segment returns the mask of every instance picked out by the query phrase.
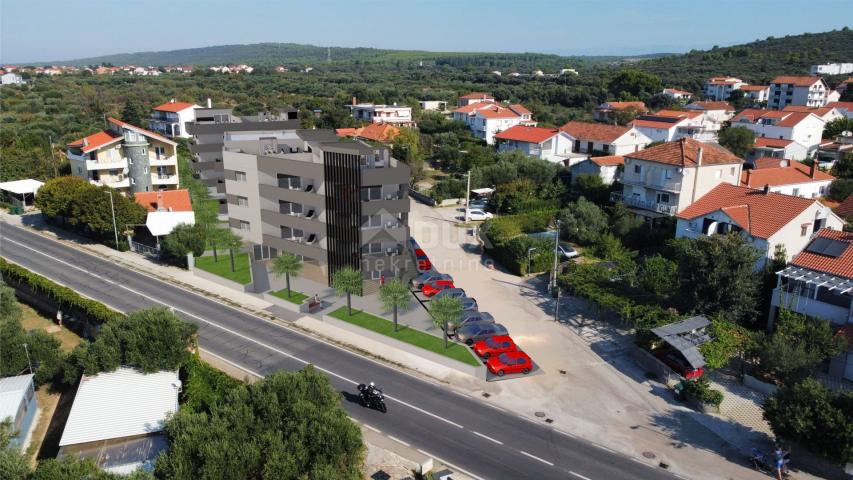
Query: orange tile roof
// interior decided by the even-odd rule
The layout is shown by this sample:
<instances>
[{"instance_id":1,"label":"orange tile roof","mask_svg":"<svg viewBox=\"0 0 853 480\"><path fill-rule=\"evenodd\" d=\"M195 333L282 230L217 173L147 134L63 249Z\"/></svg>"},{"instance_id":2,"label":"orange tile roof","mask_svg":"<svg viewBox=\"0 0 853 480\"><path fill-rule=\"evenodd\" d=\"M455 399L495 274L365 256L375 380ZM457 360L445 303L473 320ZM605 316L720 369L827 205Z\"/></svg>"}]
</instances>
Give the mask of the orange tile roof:
<instances>
[{"instance_id":1,"label":"orange tile roof","mask_svg":"<svg viewBox=\"0 0 853 480\"><path fill-rule=\"evenodd\" d=\"M527 115L532 114L532 112L525 108L523 105L519 104L511 104L509 108L515 112L520 115L529 114Z\"/></svg>"},{"instance_id":2,"label":"orange tile roof","mask_svg":"<svg viewBox=\"0 0 853 480\"><path fill-rule=\"evenodd\" d=\"M810 175L811 168L797 161L793 161L789 166L781 167L781 166L744 171L741 175L741 185L752 188L761 188L765 185L776 186L815 182L832 181L835 177L816 168L814 179Z\"/></svg>"},{"instance_id":3,"label":"orange tile roof","mask_svg":"<svg viewBox=\"0 0 853 480\"><path fill-rule=\"evenodd\" d=\"M743 160L719 145L700 142L690 138L682 138L682 139L661 144L633 153L624 156L628 158L645 160L660 163L690 167L697 166L698 150L702 148L702 165L728 164L743 163Z\"/></svg>"},{"instance_id":4,"label":"orange tile roof","mask_svg":"<svg viewBox=\"0 0 853 480\"><path fill-rule=\"evenodd\" d=\"M479 114L488 119L513 118L521 116L508 108L506 108L496 105L492 105L488 107L476 110L476 114Z\"/></svg>"},{"instance_id":5,"label":"orange tile roof","mask_svg":"<svg viewBox=\"0 0 853 480\"><path fill-rule=\"evenodd\" d=\"M752 162L753 166L753 170L769 168L774 168L791 165L792 160L781 158L764 156L756 159Z\"/></svg>"},{"instance_id":6,"label":"orange tile roof","mask_svg":"<svg viewBox=\"0 0 853 480\"><path fill-rule=\"evenodd\" d=\"M87 153L96 150L101 147L108 144L121 139L121 136L109 131L100 131L69 143L67 146L73 148L82 148L83 153ZM84 148L84 139L86 145Z\"/></svg>"},{"instance_id":7,"label":"orange tile roof","mask_svg":"<svg viewBox=\"0 0 853 480\"><path fill-rule=\"evenodd\" d=\"M612 102L604 102L612 109L619 110L629 108L635 108L642 112L649 111L643 101L639 101L619 102L614 101Z\"/></svg>"},{"instance_id":8,"label":"orange tile roof","mask_svg":"<svg viewBox=\"0 0 853 480\"><path fill-rule=\"evenodd\" d=\"M853 279L853 248L850 247L853 242L853 233L826 229L821 229L814 238L822 237L843 242L847 244L846 250L837 257L832 257L811 252L806 249L803 250L793 258L791 264L796 266L847 278Z\"/></svg>"},{"instance_id":9,"label":"orange tile roof","mask_svg":"<svg viewBox=\"0 0 853 480\"><path fill-rule=\"evenodd\" d=\"M356 135L359 130L359 128L339 128L335 130L337 136L342 137L351 137L356 136Z\"/></svg>"},{"instance_id":10,"label":"orange tile roof","mask_svg":"<svg viewBox=\"0 0 853 480\"><path fill-rule=\"evenodd\" d=\"M825 106L823 107L811 107L795 105L789 105L784 107L783 111L796 112L808 113L812 113L822 118L823 116L832 111L834 107Z\"/></svg>"},{"instance_id":11,"label":"orange tile roof","mask_svg":"<svg viewBox=\"0 0 853 480\"><path fill-rule=\"evenodd\" d=\"M669 130L668 129L677 127L679 122L675 122L655 121L651 120L635 119L629 125L636 127L644 127Z\"/></svg>"},{"instance_id":12,"label":"orange tile roof","mask_svg":"<svg viewBox=\"0 0 853 480\"><path fill-rule=\"evenodd\" d=\"M732 123L738 122L742 119L746 119L755 124L759 119L771 118L769 119L779 119L773 126L788 127L793 127L813 114L810 110L809 112L791 111L769 110L755 109L745 109L732 119Z\"/></svg>"},{"instance_id":13,"label":"orange tile roof","mask_svg":"<svg viewBox=\"0 0 853 480\"><path fill-rule=\"evenodd\" d=\"M591 157L589 160L601 167L606 166L620 165L624 165L624 156L600 156L598 157Z\"/></svg>"},{"instance_id":14,"label":"orange tile roof","mask_svg":"<svg viewBox=\"0 0 853 480\"><path fill-rule=\"evenodd\" d=\"M672 110L664 109L652 114L645 115L642 117L660 117L683 118L692 119L701 116L703 112L695 111L690 111Z\"/></svg>"},{"instance_id":15,"label":"orange tile roof","mask_svg":"<svg viewBox=\"0 0 853 480\"><path fill-rule=\"evenodd\" d=\"M853 111L853 102L847 101L849 102L844 102L838 101L840 102L832 102L828 103L825 107L830 108L834 108L845 109L849 111Z\"/></svg>"},{"instance_id":16,"label":"orange tile roof","mask_svg":"<svg viewBox=\"0 0 853 480\"><path fill-rule=\"evenodd\" d=\"M491 101L484 101L486 102L481 102L469 104L458 108L453 111L456 113L461 113L470 114L476 111L481 109L486 108L491 105L496 105Z\"/></svg>"},{"instance_id":17,"label":"orange tile roof","mask_svg":"<svg viewBox=\"0 0 853 480\"><path fill-rule=\"evenodd\" d=\"M194 104L185 102L168 102L154 108L154 110L159 111L177 113L185 109L194 107Z\"/></svg>"},{"instance_id":18,"label":"orange tile roof","mask_svg":"<svg viewBox=\"0 0 853 480\"><path fill-rule=\"evenodd\" d=\"M772 80L771 84L791 84L797 86L811 86L818 82L822 81L821 77L805 76L778 76Z\"/></svg>"},{"instance_id":19,"label":"orange tile roof","mask_svg":"<svg viewBox=\"0 0 853 480\"><path fill-rule=\"evenodd\" d=\"M665 92L675 94L692 95L692 92L690 92L673 88L665 88L664 90Z\"/></svg>"},{"instance_id":20,"label":"orange tile roof","mask_svg":"<svg viewBox=\"0 0 853 480\"><path fill-rule=\"evenodd\" d=\"M109 122L120 127L128 128L132 130L135 130L146 135L157 139L164 142L174 145L177 143L158 134L122 121L111 117L107 117Z\"/></svg>"},{"instance_id":21,"label":"orange tile roof","mask_svg":"<svg viewBox=\"0 0 853 480\"><path fill-rule=\"evenodd\" d=\"M458 98L463 99L489 99L494 100L494 97L486 93L480 92L471 92Z\"/></svg>"},{"instance_id":22,"label":"orange tile roof","mask_svg":"<svg viewBox=\"0 0 853 480\"><path fill-rule=\"evenodd\" d=\"M193 211L189 194L189 190L185 189L176 190L143 192L138 192L134 194L134 198L137 203L144 207L150 212L158 211L158 209L169 211Z\"/></svg>"},{"instance_id":23,"label":"orange tile roof","mask_svg":"<svg viewBox=\"0 0 853 480\"><path fill-rule=\"evenodd\" d=\"M784 148L793 143L793 140L782 139L778 139L766 137L757 137L753 146L759 147Z\"/></svg>"},{"instance_id":24,"label":"orange tile roof","mask_svg":"<svg viewBox=\"0 0 853 480\"><path fill-rule=\"evenodd\" d=\"M559 130L546 128L517 125L496 134L495 137L497 139L539 144L553 137L558 134Z\"/></svg>"},{"instance_id":25,"label":"orange tile roof","mask_svg":"<svg viewBox=\"0 0 853 480\"><path fill-rule=\"evenodd\" d=\"M559 128L576 139L597 141L609 143L613 142L631 130L631 127L588 122L570 121Z\"/></svg>"},{"instance_id":26,"label":"orange tile roof","mask_svg":"<svg viewBox=\"0 0 853 480\"><path fill-rule=\"evenodd\" d=\"M746 91L760 91L764 90L769 89L769 85L744 85L740 87L740 89Z\"/></svg>"},{"instance_id":27,"label":"orange tile roof","mask_svg":"<svg viewBox=\"0 0 853 480\"><path fill-rule=\"evenodd\" d=\"M770 192L766 194L759 190L722 183L717 186L676 216L681 219L690 220L721 210L752 236L767 239L793 220L810 206L814 204L816 200Z\"/></svg>"},{"instance_id":28,"label":"orange tile roof","mask_svg":"<svg viewBox=\"0 0 853 480\"><path fill-rule=\"evenodd\" d=\"M835 209L835 213L844 219L849 217L853 217L853 194L851 194Z\"/></svg>"},{"instance_id":29,"label":"orange tile roof","mask_svg":"<svg viewBox=\"0 0 853 480\"><path fill-rule=\"evenodd\" d=\"M700 101L696 102L692 102L684 108L693 108L701 110L716 110L735 111L735 109L732 105L727 102L723 101Z\"/></svg>"}]
</instances>

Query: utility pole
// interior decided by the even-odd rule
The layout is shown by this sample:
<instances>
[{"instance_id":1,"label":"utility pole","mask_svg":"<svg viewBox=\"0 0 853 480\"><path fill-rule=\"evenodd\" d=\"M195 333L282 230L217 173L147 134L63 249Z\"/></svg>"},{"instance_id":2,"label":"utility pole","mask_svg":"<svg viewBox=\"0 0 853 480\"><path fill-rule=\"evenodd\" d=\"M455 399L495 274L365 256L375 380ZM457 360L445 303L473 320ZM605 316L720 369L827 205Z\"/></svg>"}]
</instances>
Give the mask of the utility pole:
<instances>
[{"instance_id":1,"label":"utility pole","mask_svg":"<svg viewBox=\"0 0 853 480\"><path fill-rule=\"evenodd\" d=\"M57 164L55 156L54 147L52 140L52 135L49 135L49 145L50 149L51 163L53 167L55 177L56 176L58 176L58 171Z\"/></svg>"},{"instance_id":2,"label":"utility pole","mask_svg":"<svg viewBox=\"0 0 853 480\"><path fill-rule=\"evenodd\" d=\"M554 249L554 256L552 277L551 286L552 290L556 286L557 282L557 273L559 254L559 248L560 226L560 221L558 218L556 221L556 229Z\"/></svg>"},{"instance_id":3,"label":"utility pole","mask_svg":"<svg viewBox=\"0 0 853 480\"><path fill-rule=\"evenodd\" d=\"M554 321L557 322L559 321L558 314L559 310L560 296L560 290L558 286L556 289L556 294L554 312Z\"/></svg>"},{"instance_id":4,"label":"utility pole","mask_svg":"<svg viewBox=\"0 0 853 480\"><path fill-rule=\"evenodd\" d=\"M27 358L30 375L31 374L33 373L32 364L30 358L30 356L28 350L28 344L24 343L22 344L25 350L25 353Z\"/></svg>"},{"instance_id":5,"label":"utility pole","mask_svg":"<svg viewBox=\"0 0 853 480\"><path fill-rule=\"evenodd\" d=\"M470 188L471 170L469 170L467 174L467 182L466 195L465 212L465 216L464 221L466 225L469 221L469 215L470 193Z\"/></svg>"},{"instance_id":6,"label":"utility pole","mask_svg":"<svg viewBox=\"0 0 853 480\"><path fill-rule=\"evenodd\" d=\"M109 193L110 203L112 216L112 220L114 229L115 241L115 250L119 250L117 230L115 212L114 207L114 203L111 188L108 193Z\"/></svg>"}]
</instances>

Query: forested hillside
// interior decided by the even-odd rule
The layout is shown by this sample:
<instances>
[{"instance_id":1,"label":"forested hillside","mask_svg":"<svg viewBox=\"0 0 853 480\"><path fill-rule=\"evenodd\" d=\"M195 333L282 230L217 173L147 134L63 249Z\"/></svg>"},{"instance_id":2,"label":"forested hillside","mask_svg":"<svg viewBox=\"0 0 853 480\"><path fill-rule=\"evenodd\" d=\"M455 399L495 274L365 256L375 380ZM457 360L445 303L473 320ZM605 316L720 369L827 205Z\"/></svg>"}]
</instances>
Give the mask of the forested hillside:
<instances>
[{"instance_id":1,"label":"forested hillside","mask_svg":"<svg viewBox=\"0 0 853 480\"><path fill-rule=\"evenodd\" d=\"M808 33L777 38L772 37L747 44L701 51L692 51L686 54L645 60L636 63L633 67L660 76L665 84L694 91L699 91L705 79L711 76L729 75L737 77L754 84L765 84L775 76L783 74L808 74L810 65L824 63L853 61L853 31L846 27L844 29L820 33Z\"/></svg>"}]
</instances>

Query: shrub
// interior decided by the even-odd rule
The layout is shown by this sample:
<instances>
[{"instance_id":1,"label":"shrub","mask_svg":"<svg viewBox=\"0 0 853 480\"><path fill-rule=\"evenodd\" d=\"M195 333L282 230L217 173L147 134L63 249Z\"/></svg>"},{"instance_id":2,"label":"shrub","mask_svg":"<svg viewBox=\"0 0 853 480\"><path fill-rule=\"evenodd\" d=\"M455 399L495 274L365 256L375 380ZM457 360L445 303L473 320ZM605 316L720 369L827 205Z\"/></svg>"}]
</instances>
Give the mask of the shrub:
<instances>
[{"instance_id":1,"label":"shrub","mask_svg":"<svg viewBox=\"0 0 853 480\"><path fill-rule=\"evenodd\" d=\"M528 248L537 248L531 256L532 271L543 271L549 269L553 261L553 242L547 239L533 238L524 234L545 231L556 212L552 210L544 210L523 215L508 215L495 218L484 223L480 230L486 250L491 257L513 273L520 275L527 274Z\"/></svg>"},{"instance_id":2,"label":"shrub","mask_svg":"<svg viewBox=\"0 0 853 480\"><path fill-rule=\"evenodd\" d=\"M710 387L710 381L707 376L704 374L693 380L686 382L684 392L687 396L703 403L717 407L719 407L724 398L723 393Z\"/></svg>"},{"instance_id":3,"label":"shrub","mask_svg":"<svg viewBox=\"0 0 853 480\"><path fill-rule=\"evenodd\" d=\"M608 229L608 217L598 206L582 197L575 202L571 203L564 209L560 211L559 217L561 221L561 234L564 238L582 245L590 245L596 242L600 237Z\"/></svg>"}]
</instances>

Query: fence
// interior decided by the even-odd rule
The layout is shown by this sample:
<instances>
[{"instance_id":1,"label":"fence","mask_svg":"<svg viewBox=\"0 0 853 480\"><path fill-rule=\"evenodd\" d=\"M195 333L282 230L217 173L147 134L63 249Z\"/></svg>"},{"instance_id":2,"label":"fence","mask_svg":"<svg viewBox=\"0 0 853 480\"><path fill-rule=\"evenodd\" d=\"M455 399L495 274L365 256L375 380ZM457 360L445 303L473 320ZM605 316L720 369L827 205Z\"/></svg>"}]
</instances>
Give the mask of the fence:
<instances>
[{"instance_id":1,"label":"fence","mask_svg":"<svg viewBox=\"0 0 853 480\"><path fill-rule=\"evenodd\" d=\"M155 247L148 246L132 240L128 236L128 242L131 250L137 253L153 257L158 258L160 254L160 250Z\"/></svg>"}]
</instances>

